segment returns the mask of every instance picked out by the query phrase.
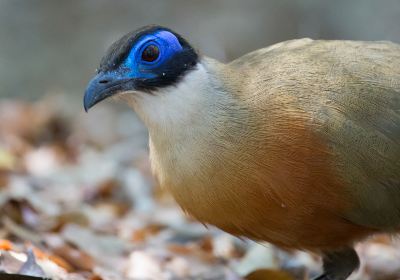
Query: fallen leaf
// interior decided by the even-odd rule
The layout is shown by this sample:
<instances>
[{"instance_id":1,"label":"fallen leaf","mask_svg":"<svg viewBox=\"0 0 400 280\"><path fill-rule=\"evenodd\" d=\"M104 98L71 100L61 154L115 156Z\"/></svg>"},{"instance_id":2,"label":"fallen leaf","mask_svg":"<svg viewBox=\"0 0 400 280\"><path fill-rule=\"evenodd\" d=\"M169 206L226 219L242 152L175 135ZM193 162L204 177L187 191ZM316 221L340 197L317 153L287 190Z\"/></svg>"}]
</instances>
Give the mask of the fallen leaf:
<instances>
[{"instance_id":1,"label":"fallen leaf","mask_svg":"<svg viewBox=\"0 0 400 280\"><path fill-rule=\"evenodd\" d=\"M62 237L73 244L78 248L89 255L96 260L104 265L112 267L118 263L120 263L120 259L124 253L130 251L133 247L133 245L114 236L113 235L97 234L86 228L77 225L71 224L67 224L63 229L61 233Z\"/></svg>"},{"instance_id":2,"label":"fallen leaf","mask_svg":"<svg viewBox=\"0 0 400 280\"><path fill-rule=\"evenodd\" d=\"M19 225L7 217L3 217L2 221L6 229L14 235L25 241L29 241L35 244L39 244L42 239L40 235L34 232Z\"/></svg>"},{"instance_id":3,"label":"fallen leaf","mask_svg":"<svg viewBox=\"0 0 400 280\"><path fill-rule=\"evenodd\" d=\"M156 224L151 224L146 227L141 228L133 231L132 236L132 241L135 243L143 242L149 237L158 233L164 228L166 228L162 225Z\"/></svg>"},{"instance_id":4,"label":"fallen leaf","mask_svg":"<svg viewBox=\"0 0 400 280\"><path fill-rule=\"evenodd\" d=\"M88 271L92 271L95 265L95 263L92 257L86 253L77 249L66 243L64 241L60 236L54 234L46 236L45 240L46 244L50 247L53 255L48 258L68 271L81 270Z\"/></svg>"},{"instance_id":5,"label":"fallen leaf","mask_svg":"<svg viewBox=\"0 0 400 280\"><path fill-rule=\"evenodd\" d=\"M13 248L13 244L8 240L0 239L0 250L5 250L7 251L12 249Z\"/></svg>"},{"instance_id":6,"label":"fallen leaf","mask_svg":"<svg viewBox=\"0 0 400 280\"><path fill-rule=\"evenodd\" d=\"M277 270L264 269L260 269L252 272L245 277L246 280L294 280L294 278L289 274L288 273Z\"/></svg>"}]
</instances>

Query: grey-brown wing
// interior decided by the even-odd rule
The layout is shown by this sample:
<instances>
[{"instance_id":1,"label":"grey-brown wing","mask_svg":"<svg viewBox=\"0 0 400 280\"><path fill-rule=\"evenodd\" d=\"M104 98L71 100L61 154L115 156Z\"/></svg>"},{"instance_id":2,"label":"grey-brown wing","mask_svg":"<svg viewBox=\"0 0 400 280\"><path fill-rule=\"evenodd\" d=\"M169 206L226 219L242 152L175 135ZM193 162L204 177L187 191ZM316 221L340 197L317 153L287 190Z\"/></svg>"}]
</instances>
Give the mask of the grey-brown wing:
<instances>
[{"instance_id":1,"label":"grey-brown wing","mask_svg":"<svg viewBox=\"0 0 400 280\"><path fill-rule=\"evenodd\" d=\"M400 46L390 42L317 41L304 39L285 42L250 53L230 63L232 67L244 72L253 80L252 84L260 83L265 89L266 103L270 93L275 90L279 94L290 95L296 107L301 108L312 115L313 128L330 146L335 157L334 167L346 183L349 193L353 198L354 206L348 213L344 213L344 217L355 223L370 227L386 229L400 227Z\"/></svg>"},{"instance_id":2,"label":"grey-brown wing","mask_svg":"<svg viewBox=\"0 0 400 280\"><path fill-rule=\"evenodd\" d=\"M349 184L349 190L354 197L355 207L347 214L347 218L355 223L370 227L385 229L395 229L400 227L400 47L394 44L381 42L371 45L365 45L343 68L346 83L342 86L342 92L331 92L329 98L332 102L327 115L333 136L329 137L337 141L331 145L337 150L341 172L344 178Z\"/></svg>"}]
</instances>

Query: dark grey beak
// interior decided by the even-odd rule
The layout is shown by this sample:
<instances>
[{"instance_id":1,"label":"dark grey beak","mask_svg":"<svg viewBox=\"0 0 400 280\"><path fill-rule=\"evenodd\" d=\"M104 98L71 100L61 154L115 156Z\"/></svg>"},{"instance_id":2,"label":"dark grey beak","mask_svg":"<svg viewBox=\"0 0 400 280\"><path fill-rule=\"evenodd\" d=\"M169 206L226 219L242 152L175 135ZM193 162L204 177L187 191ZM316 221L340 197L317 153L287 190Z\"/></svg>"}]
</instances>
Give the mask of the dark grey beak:
<instances>
[{"instance_id":1,"label":"dark grey beak","mask_svg":"<svg viewBox=\"0 0 400 280\"><path fill-rule=\"evenodd\" d=\"M83 102L84 104L84 108L86 112L92 107L101 101L121 91L127 90L134 87L134 79L128 79L119 77L116 73L99 73L90 81L86 89Z\"/></svg>"}]
</instances>

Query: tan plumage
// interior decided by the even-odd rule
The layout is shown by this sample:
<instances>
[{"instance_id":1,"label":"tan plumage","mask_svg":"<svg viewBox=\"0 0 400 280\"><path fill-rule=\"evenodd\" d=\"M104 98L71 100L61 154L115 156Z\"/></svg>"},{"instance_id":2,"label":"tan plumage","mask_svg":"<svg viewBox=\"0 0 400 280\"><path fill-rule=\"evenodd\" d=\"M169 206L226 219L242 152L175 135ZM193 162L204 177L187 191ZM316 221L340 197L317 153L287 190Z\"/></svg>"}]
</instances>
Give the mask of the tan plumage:
<instances>
[{"instance_id":1,"label":"tan plumage","mask_svg":"<svg viewBox=\"0 0 400 280\"><path fill-rule=\"evenodd\" d=\"M214 111L212 125L194 135L180 133L190 147L175 140L174 135L163 134L150 122L151 149L155 174L162 178L161 184L171 190L178 203L189 213L201 221L213 224L231 233L273 242L282 246L312 249L323 249L344 246L373 232L399 229L400 223L400 46L386 42L369 43L334 41L314 41L305 39L286 42L251 53L225 66L209 59L204 60L205 70L219 77L221 94L232 93L231 99L225 104L214 105L215 109L202 108L207 115ZM188 125L203 127L192 120ZM194 144L188 137L195 137Z\"/></svg>"},{"instance_id":2,"label":"tan plumage","mask_svg":"<svg viewBox=\"0 0 400 280\"><path fill-rule=\"evenodd\" d=\"M153 170L162 187L170 190L179 205L188 213L203 223L210 223L232 234L270 242L284 247L305 249L328 253L324 260L324 274L317 279L344 279L360 264L352 247L353 243L371 234L381 232L397 233L400 229L400 45L387 42L318 41L304 39L284 42L248 54L227 65L203 56L194 69L187 73L179 83L158 89L155 95L138 90L126 91L118 95L132 106L149 128L150 140L150 154Z\"/></svg>"}]
</instances>

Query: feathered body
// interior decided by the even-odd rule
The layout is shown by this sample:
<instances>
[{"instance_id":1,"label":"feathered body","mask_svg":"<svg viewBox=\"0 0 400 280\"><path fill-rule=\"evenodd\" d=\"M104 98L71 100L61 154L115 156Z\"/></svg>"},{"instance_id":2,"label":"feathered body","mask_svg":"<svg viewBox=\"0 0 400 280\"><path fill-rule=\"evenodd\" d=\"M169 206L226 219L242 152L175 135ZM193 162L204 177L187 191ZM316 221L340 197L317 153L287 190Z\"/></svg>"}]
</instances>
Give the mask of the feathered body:
<instances>
[{"instance_id":1,"label":"feathered body","mask_svg":"<svg viewBox=\"0 0 400 280\"><path fill-rule=\"evenodd\" d=\"M207 58L176 87L166 89L159 96L143 95L134 101L124 94L149 127L152 167L162 186L170 190L181 207L203 223L209 223L233 234L271 242L286 247L316 250L345 246L374 232L397 230L400 226L400 46L386 42L315 41L305 39L285 42L251 53L226 65Z\"/></svg>"},{"instance_id":2,"label":"feathered body","mask_svg":"<svg viewBox=\"0 0 400 280\"><path fill-rule=\"evenodd\" d=\"M400 229L400 46L389 42L317 41L307 39L288 41L250 53L228 64L198 55L186 40L168 28L157 26L147 26L124 36L112 45L102 60L98 73L90 82L84 97L84 106L86 110L109 96L116 96L128 102L143 120L149 130L151 164L161 186L169 190L183 209L201 222L211 224L235 235L270 242L284 247L305 249L322 252L324 273L315 280L345 280L360 264L353 243L377 232L397 233Z\"/></svg>"}]
</instances>

